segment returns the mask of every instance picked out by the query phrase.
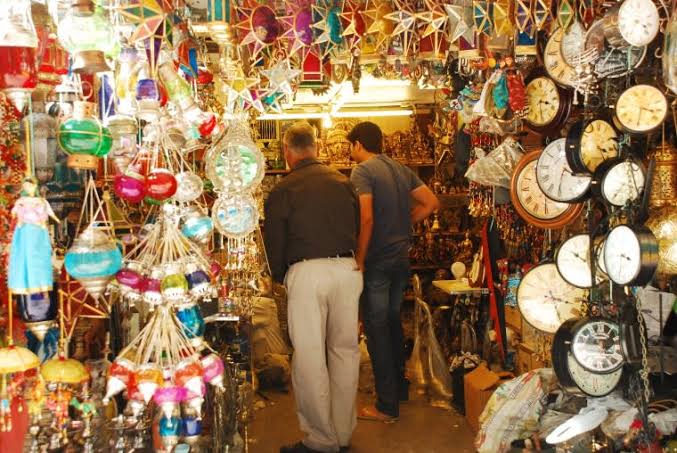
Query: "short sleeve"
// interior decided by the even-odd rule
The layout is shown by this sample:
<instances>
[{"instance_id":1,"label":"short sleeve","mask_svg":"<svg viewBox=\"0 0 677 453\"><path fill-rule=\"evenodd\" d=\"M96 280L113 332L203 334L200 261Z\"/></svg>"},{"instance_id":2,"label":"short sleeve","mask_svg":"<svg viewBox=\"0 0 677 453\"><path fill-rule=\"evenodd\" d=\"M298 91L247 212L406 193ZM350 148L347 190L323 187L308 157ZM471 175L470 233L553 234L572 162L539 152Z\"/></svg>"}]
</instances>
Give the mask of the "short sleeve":
<instances>
[{"instance_id":1,"label":"short sleeve","mask_svg":"<svg viewBox=\"0 0 677 453\"><path fill-rule=\"evenodd\" d=\"M362 165L359 165L352 170L350 179L358 195L369 194L373 194L373 183L371 179L368 171L366 167Z\"/></svg>"},{"instance_id":2,"label":"short sleeve","mask_svg":"<svg viewBox=\"0 0 677 453\"><path fill-rule=\"evenodd\" d=\"M417 174L412 170L408 167L404 167L407 175L407 179L409 187L410 192L425 184L423 182Z\"/></svg>"}]
</instances>

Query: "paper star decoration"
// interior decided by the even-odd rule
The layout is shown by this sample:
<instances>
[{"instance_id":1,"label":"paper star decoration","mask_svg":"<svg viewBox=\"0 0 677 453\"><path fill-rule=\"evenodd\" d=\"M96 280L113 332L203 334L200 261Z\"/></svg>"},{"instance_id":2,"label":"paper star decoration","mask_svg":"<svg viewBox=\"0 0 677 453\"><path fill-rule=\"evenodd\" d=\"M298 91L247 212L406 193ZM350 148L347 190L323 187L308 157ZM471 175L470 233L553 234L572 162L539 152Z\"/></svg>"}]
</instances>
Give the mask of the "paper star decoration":
<instances>
[{"instance_id":1,"label":"paper star decoration","mask_svg":"<svg viewBox=\"0 0 677 453\"><path fill-rule=\"evenodd\" d=\"M321 55L323 59L330 54L332 50L343 43L340 16L339 18L340 8L329 4L325 6L315 4L312 6L313 16L315 20L311 27L320 32L319 36L315 38L314 43L320 46L321 50Z\"/></svg>"},{"instance_id":2,"label":"paper star decoration","mask_svg":"<svg viewBox=\"0 0 677 453\"><path fill-rule=\"evenodd\" d=\"M468 4L463 0L461 0L458 4L444 5L446 11L449 19L448 22L450 30L449 40L453 42L462 37L467 41L470 42L474 41L474 36L475 32L474 27L473 11L472 4Z\"/></svg>"},{"instance_id":3,"label":"paper star decoration","mask_svg":"<svg viewBox=\"0 0 677 453\"><path fill-rule=\"evenodd\" d=\"M385 16L385 18L391 20L397 24L391 35L394 36L402 35L402 43L403 55L407 56L412 49L415 40L413 36L416 30L417 15L413 9L413 7L409 2L397 0L394 0L396 11L390 13Z\"/></svg>"},{"instance_id":4,"label":"paper star decoration","mask_svg":"<svg viewBox=\"0 0 677 453\"><path fill-rule=\"evenodd\" d=\"M130 38L131 43L155 37L160 37L165 40L167 44L172 45L171 38L172 27L180 21L176 13L172 2L168 0L133 0L126 5L119 7L119 13L130 22L137 25Z\"/></svg>"},{"instance_id":5,"label":"paper star decoration","mask_svg":"<svg viewBox=\"0 0 677 453\"><path fill-rule=\"evenodd\" d=\"M232 113L239 110L244 110L249 105L254 105L254 100L250 91L259 83L259 78L247 77L241 67L238 67L233 76L229 78L229 82L224 85L224 93L226 96L226 101L225 106L228 113Z\"/></svg>"},{"instance_id":6,"label":"paper star decoration","mask_svg":"<svg viewBox=\"0 0 677 453\"><path fill-rule=\"evenodd\" d=\"M393 22L385 17L392 12L392 9L388 2L384 1L375 0L372 4L371 8L360 13L367 24L367 28L366 35L375 35L376 43L374 47L374 51L377 52L385 47L394 29Z\"/></svg>"},{"instance_id":7,"label":"paper star decoration","mask_svg":"<svg viewBox=\"0 0 677 453\"><path fill-rule=\"evenodd\" d=\"M267 5L263 5L253 2L253 7L238 7L237 10L242 20L235 28L245 31L245 35L240 44L243 45L251 45L251 60L256 64L260 59L260 52L275 42L280 34L281 28L276 16L275 11Z\"/></svg>"},{"instance_id":8,"label":"paper star decoration","mask_svg":"<svg viewBox=\"0 0 677 453\"><path fill-rule=\"evenodd\" d=\"M449 20L449 17L441 5L432 0L426 0L425 4L427 10L417 14L417 19L426 24L425 28L421 36L422 39L435 33L446 33L446 27Z\"/></svg>"},{"instance_id":9,"label":"paper star decoration","mask_svg":"<svg viewBox=\"0 0 677 453\"><path fill-rule=\"evenodd\" d=\"M309 7L305 7L292 10L291 15L279 18L283 25L285 30L280 39L286 41L290 56L295 55L302 49L311 46L313 42L312 19L312 9Z\"/></svg>"},{"instance_id":10,"label":"paper star decoration","mask_svg":"<svg viewBox=\"0 0 677 453\"><path fill-rule=\"evenodd\" d=\"M260 73L268 79L269 93L275 93L279 92L283 93L287 96L291 97L294 91L291 82L301 74L300 70L291 68L288 60L281 60L274 66L269 69L261 70Z\"/></svg>"},{"instance_id":11,"label":"paper star decoration","mask_svg":"<svg viewBox=\"0 0 677 453\"><path fill-rule=\"evenodd\" d=\"M359 46L362 40L362 37L366 30L365 27L365 23L360 10L361 7L359 3L352 0L346 0L344 4L343 11L340 15L344 25L342 36L346 39L348 46L351 51Z\"/></svg>"}]
</instances>

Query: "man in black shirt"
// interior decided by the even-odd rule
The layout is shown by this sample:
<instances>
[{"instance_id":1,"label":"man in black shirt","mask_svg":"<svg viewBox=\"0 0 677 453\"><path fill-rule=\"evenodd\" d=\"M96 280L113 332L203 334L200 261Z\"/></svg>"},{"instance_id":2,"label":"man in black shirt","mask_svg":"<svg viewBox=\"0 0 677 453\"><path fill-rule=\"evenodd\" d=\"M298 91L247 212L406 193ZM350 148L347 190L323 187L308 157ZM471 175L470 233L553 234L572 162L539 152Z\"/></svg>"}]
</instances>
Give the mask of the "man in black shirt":
<instances>
[{"instance_id":1,"label":"man in black shirt","mask_svg":"<svg viewBox=\"0 0 677 453\"><path fill-rule=\"evenodd\" d=\"M355 404L359 369L358 326L358 304L363 285L361 273L354 258L359 225L359 202L354 188L346 177L318 161L314 129L306 121L291 125L284 136L284 155L292 172L271 191L265 207L264 241L274 281L285 282L288 298L288 320L290 337L294 347L292 375L300 426L307 436L301 443L279 449L281 453L336 452L339 448L348 446L356 423Z\"/></svg>"}]
</instances>

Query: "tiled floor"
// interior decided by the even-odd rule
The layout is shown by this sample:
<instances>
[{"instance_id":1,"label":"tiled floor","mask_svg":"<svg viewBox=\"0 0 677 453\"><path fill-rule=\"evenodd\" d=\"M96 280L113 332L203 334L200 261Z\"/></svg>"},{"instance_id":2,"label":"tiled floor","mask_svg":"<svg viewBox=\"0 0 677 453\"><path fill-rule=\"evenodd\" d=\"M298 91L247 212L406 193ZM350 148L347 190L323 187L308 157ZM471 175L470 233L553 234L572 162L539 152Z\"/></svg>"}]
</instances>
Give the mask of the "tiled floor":
<instances>
[{"instance_id":1,"label":"tiled floor","mask_svg":"<svg viewBox=\"0 0 677 453\"><path fill-rule=\"evenodd\" d=\"M400 422L388 425L381 423L358 420L352 443L351 453L470 453L474 451L473 442L473 435L463 416L453 411L448 411L430 406L421 399L415 399L402 405L400 412ZM298 426L292 393L288 394L268 392L264 394L270 399L265 408L255 412L253 420L249 428L249 453L277 453L280 446L294 443L302 438L302 434ZM359 393L360 407L371 401L371 397Z\"/></svg>"}]
</instances>

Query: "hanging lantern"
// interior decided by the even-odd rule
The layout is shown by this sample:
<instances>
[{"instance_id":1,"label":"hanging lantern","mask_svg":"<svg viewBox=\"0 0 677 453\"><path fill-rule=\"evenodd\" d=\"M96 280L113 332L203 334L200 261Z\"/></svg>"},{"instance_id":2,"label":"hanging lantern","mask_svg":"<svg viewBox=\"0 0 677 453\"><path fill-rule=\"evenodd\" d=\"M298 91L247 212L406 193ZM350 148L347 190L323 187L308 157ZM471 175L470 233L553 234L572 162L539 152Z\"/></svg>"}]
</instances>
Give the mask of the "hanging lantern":
<instances>
[{"instance_id":1,"label":"hanging lantern","mask_svg":"<svg viewBox=\"0 0 677 453\"><path fill-rule=\"evenodd\" d=\"M185 203L193 201L199 198L203 191L203 181L198 175L190 171L185 171L176 175L177 187L176 193L174 195L174 199L180 202L184 202Z\"/></svg>"},{"instance_id":2,"label":"hanging lantern","mask_svg":"<svg viewBox=\"0 0 677 453\"><path fill-rule=\"evenodd\" d=\"M182 433L183 439L185 443L192 446L198 444L202 430L202 423L201 419L197 416L193 415L187 415L182 418Z\"/></svg>"},{"instance_id":3,"label":"hanging lantern","mask_svg":"<svg viewBox=\"0 0 677 453\"><path fill-rule=\"evenodd\" d=\"M135 374L136 382L139 390L143 396L143 399L147 404L153 396L155 392L164 381L162 371L155 365L149 364L139 366Z\"/></svg>"},{"instance_id":4,"label":"hanging lantern","mask_svg":"<svg viewBox=\"0 0 677 453\"><path fill-rule=\"evenodd\" d=\"M188 283L184 274L182 268L179 264L174 263L166 265L165 274L161 281L161 292L164 299L171 302L178 303L183 301L188 292Z\"/></svg>"},{"instance_id":5,"label":"hanging lantern","mask_svg":"<svg viewBox=\"0 0 677 453\"><path fill-rule=\"evenodd\" d=\"M224 235L229 238L237 239L245 237L255 231L258 226L259 212L255 201L251 195L247 194L230 194L219 197L214 204L212 208L212 218L217 229Z\"/></svg>"},{"instance_id":6,"label":"hanging lantern","mask_svg":"<svg viewBox=\"0 0 677 453\"><path fill-rule=\"evenodd\" d=\"M191 295L195 297L201 297L211 293L211 280L208 274L203 270L198 268L197 265L192 264L187 266L186 277Z\"/></svg>"},{"instance_id":7,"label":"hanging lantern","mask_svg":"<svg viewBox=\"0 0 677 453\"><path fill-rule=\"evenodd\" d=\"M156 201L164 201L172 197L177 192L177 182L175 177L169 170L162 168L157 168L152 170L151 170L146 178L145 187L146 196Z\"/></svg>"},{"instance_id":8,"label":"hanging lantern","mask_svg":"<svg viewBox=\"0 0 677 453\"><path fill-rule=\"evenodd\" d=\"M173 416L169 418L162 417L159 422L159 432L162 443L168 451L172 451L174 447L178 444L181 432L181 421L177 416Z\"/></svg>"},{"instance_id":9,"label":"hanging lantern","mask_svg":"<svg viewBox=\"0 0 677 453\"><path fill-rule=\"evenodd\" d=\"M135 173L132 169L128 168L124 174L116 175L114 179L113 190L116 195L127 202L134 203L139 203L144 200L146 194L145 183L145 178L139 174Z\"/></svg>"},{"instance_id":10,"label":"hanging lantern","mask_svg":"<svg viewBox=\"0 0 677 453\"><path fill-rule=\"evenodd\" d=\"M672 15L665 26L662 62L662 70L663 80L666 86L675 94L677 94L677 10L672 13Z\"/></svg>"},{"instance_id":11,"label":"hanging lantern","mask_svg":"<svg viewBox=\"0 0 677 453\"><path fill-rule=\"evenodd\" d=\"M165 382L165 385L157 390L153 398L154 402L159 406L165 418L169 420L175 413L179 407L180 403L185 399L186 393L185 388L176 386Z\"/></svg>"},{"instance_id":12,"label":"hanging lantern","mask_svg":"<svg viewBox=\"0 0 677 453\"><path fill-rule=\"evenodd\" d=\"M38 45L38 39L31 15L31 0L17 0L16 1L6 2L0 8L0 28L2 32L0 40L0 88L7 96L18 110L22 111L38 81L36 63L36 49Z\"/></svg>"},{"instance_id":13,"label":"hanging lantern","mask_svg":"<svg viewBox=\"0 0 677 453\"><path fill-rule=\"evenodd\" d=\"M60 43L73 57L72 70L77 73L97 73L111 70L105 58L106 55L113 56L119 51L116 36L111 23L105 15L104 10L100 7L96 7L92 0L74 0L69 10L59 24L58 29L58 35Z\"/></svg>"},{"instance_id":14,"label":"hanging lantern","mask_svg":"<svg viewBox=\"0 0 677 453\"><path fill-rule=\"evenodd\" d=\"M112 137L110 133L94 115L95 103L78 101L74 103L74 108L72 117L63 122L59 127L57 134L57 139L60 146L68 155L68 166L72 168L94 170L98 169L98 158L107 155L112 145Z\"/></svg>"},{"instance_id":15,"label":"hanging lantern","mask_svg":"<svg viewBox=\"0 0 677 453\"><path fill-rule=\"evenodd\" d=\"M137 50L133 47L123 47L117 60L117 65L115 75L115 90L118 103L117 111L123 115L133 116L136 112L137 107L134 88L136 83L136 74L135 72L139 57Z\"/></svg>"},{"instance_id":16,"label":"hanging lantern","mask_svg":"<svg viewBox=\"0 0 677 453\"><path fill-rule=\"evenodd\" d=\"M204 341L203 337L205 330L205 323L200 312L198 305L194 303L189 303L177 307L176 315L182 325L184 333L194 348L199 349L203 346Z\"/></svg>"},{"instance_id":17,"label":"hanging lantern","mask_svg":"<svg viewBox=\"0 0 677 453\"><path fill-rule=\"evenodd\" d=\"M44 293L36 293L28 295L22 295L18 296L17 305L21 319L25 322L26 329L32 333L38 340L42 342L50 328L55 325L56 311L56 298L52 297L48 294Z\"/></svg>"},{"instance_id":18,"label":"hanging lantern","mask_svg":"<svg viewBox=\"0 0 677 453\"><path fill-rule=\"evenodd\" d=\"M84 365L76 359L61 357L51 359L42 364L40 372L44 380L47 382L62 384L80 384L89 379L89 374Z\"/></svg>"},{"instance_id":19,"label":"hanging lantern","mask_svg":"<svg viewBox=\"0 0 677 453\"><path fill-rule=\"evenodd\" d=\"M115 115L108 118L108 126L112 139L112 145L109 154L113 161L117 174L122 174L127 168L127 167L136 153L137 147L137 140L138 126L136 120L130 116L122 115Z\"/></svg>"},{"instance_id":20,"label":"hanging lantern","mask_svg":"<svg viewBox=\"0 0 677 453\"><path fill-rule=\"evenodd\" d=\"M188 212L184 214L183 223L181 230L182 234L187 238L197 243L202 244L208 243L211 238L213 230L213 222L211 218L205 215L196 207L188 208Z\"/></svg>"},{"instance_id":21,"label":"hanging lantern","mask_svg":"<svg viewBox=\"0 0 677 453\"><path fill-rule=\"evenodd\" d=\"M51 180L54 176L54 171L56 163L57 149L56 133L57 127L56 120L51 116L42 111L43 104L37 102L33 104L33 112L30 116L31 122L33 126L33 138L32 142L33 164L35 168L36 176L41 183L45 183Z\"/></svg>"},{"instance_id":22,"label":"hanging lantern","mask_svg":"<svg viewBox=\"0 0 677 453\"><path fill-rule=\"evenodd\" d=\"M151 78L140 78L137 83L136 87L137 117L146 121L153 122L159 115L159 110L161 106L161 92L157 81Z\"/></svg>"},{"instance_id":23,"label":"hanging lantern","mask_svg":"<svg viewBox=\"0 0 677 453\"><path fill-rule=\"evenodd\" d=\"M122 357L118 357L111 365L108 371L106 394L103 399L105 405L114 395L115 395L121 392L129 386L134 374L136 368L133 362Z\"/></svg>"},{"instance_id":24,"label":"hanging lantern","mask_svg":"<svg viewBox=\"0 0 677 453\"><path fill-rule=\"evenodd\" d=\"M226 191L232 190L236 191L245 190L250 190L259 185L265 173L265 163L264 156L250 137L247 124L243 122L237 122L232 125L226 135L209 150L205 158L206 164L206 174L217 190Z\"/></svg>"},{"instance_id":25,"label":"hanging lantern","mask_svg":"<svg viewBox=\"0 0 677 453\"><path fill-rule=\"evenodd\" d=\"M161 281L164 275L163 271L159 269L153 269L150 276L144 279L143 290L143 301L152 305L157 305L162 302Z\"/></svg>"},{"instance_id":26,"label":"hanging lantern","mask_svg":"<svg viewBox=\"0 0 677 453\"><path fill-rule=\"evenodd\" d=\"M175 366L174 379L175 383L185 388L190 392L196 395L202 395L202 384L203 386L202 377L203 371L200 363L194 359L189 358L183 360Z\"/></svg>"},{"instance_id":27,"label":"hanging lantern","mask_svg":"<svg viewBox=\"0 0 677 453\"><path fill-rule=\"evenodd\" d=\"M69 275L80 282L90 295L96 299L102 295L110 279L120 270L122 263L121 253L113 239L107 234L95 227L89 226L77 237L65 256L64 266Z\"/></svg>"},{"instance_id":28,"label":"hanging lantern","mask_svg":"<svg viewBox=\"0 0 677 453\"><path fill-rule=\"evenodd\" d=\"M201 364L203 368L203 378L205 382L217 387L222 387L225 367L221 358L214 353L210 353L201 359Z\"/></svg>"},{"instance_id":29,"label":"hanging lantern","mask_svg":"<svg viewBox=\"0 0 677 453\"><path fill-rule=\"evenodd\" d=\"M138 270L138 263L131 263L126 267L116 273L116 277L120 290L121 295L128 300L133 301L140 299L144 286L144 278Z\"/></svg>"}]
</instances>

